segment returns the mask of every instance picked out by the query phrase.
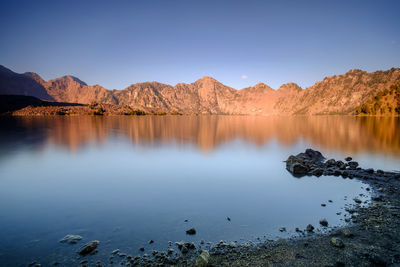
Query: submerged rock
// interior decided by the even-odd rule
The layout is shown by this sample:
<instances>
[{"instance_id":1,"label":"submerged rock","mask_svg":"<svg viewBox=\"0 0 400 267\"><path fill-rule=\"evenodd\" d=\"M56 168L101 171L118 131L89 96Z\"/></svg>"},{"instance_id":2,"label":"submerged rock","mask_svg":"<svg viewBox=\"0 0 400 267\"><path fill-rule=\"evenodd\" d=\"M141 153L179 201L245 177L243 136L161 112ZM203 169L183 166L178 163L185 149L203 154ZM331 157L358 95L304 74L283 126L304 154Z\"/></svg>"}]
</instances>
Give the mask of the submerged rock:
<instances>
[{"instance_id":1,"label":"submerged rock","mask_svg":"<svg viewBox=\"0 0 400 267\"><path fill-rule=\"evenodd\" d=\"M78 235L69 234L67 235L58 241L61 243L75 244L81 240L82 240L82 236Z\"/></svg>"},{"instance_id":2,"label":"submerged rock","mask_svg":"<svg viewBox=\"0 0 400 267\"><path fill-rule=\"evenodd\" d=\"M78 253L83 256L84 256L92 252L96 249L100 242L98 240L94 240L87 243L81 247Z\"/></svg>"}]
</instances>

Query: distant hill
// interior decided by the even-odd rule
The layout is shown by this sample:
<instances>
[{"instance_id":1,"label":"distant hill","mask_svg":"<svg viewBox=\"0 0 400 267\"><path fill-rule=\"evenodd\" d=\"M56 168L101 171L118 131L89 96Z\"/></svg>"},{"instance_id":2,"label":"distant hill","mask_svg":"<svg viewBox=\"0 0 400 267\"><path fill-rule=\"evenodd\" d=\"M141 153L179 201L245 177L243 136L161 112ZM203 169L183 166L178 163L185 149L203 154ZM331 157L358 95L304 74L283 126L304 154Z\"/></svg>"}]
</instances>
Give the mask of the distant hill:
<instances>
[{"instance_id":1,"label":"distant hill","mask_svg":"<svg viewBox=\"0 0 400 267\"><path fill-rule=\"evenodd\" d=\"M74 76L64 76L53 80L45 81L36 73L17 74L1 66L0 71L0 94L13 94L30 95L43 99L56 101L89 104L94 102L98 103L130 106L135 109L149 110L149 109L172 113L191 114L237 114L260 115L301 115L324 114L354 114L357 109L379 93L389 89L392 85L400 84L400 69L395 68L385 71L378 71L370 73L360 70L352 70L344 74L327 77L308 88L303 89L294 83L288 83L275 90L263 83L259 83L254 86L239 90L229 87L210 77L204 77L190 84L182 83L173 86L156 82L147 82L133 84L122 90L109 90L99 85L90 86Z\"/></svg>"}]
</instances>

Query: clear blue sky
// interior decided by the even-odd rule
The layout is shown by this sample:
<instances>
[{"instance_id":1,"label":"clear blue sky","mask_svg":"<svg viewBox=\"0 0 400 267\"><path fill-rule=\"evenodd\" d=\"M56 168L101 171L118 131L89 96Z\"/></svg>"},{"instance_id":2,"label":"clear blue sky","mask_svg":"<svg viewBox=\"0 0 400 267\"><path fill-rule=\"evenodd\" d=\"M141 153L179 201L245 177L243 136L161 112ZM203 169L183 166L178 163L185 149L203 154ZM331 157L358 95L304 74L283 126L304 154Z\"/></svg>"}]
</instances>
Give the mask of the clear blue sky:
<instances>
[{"instance_id":1,"label":"clear blue sky","mask_svg":"<svg viewBox=\"0 0 400 267\"><path fill-rule=\"evenodd\" d=\"M46 80L68 74L76 76L89 84L99 84L111 89L122 89L135 82L157 81L174 85L179 82L192 82L203 76L211 76L225 84L239 89L262 81L275 88L286 82L295 82L304 88L329 75L340 74L354 68L359 68L367 71L384 70L400 66L400 1L249 1L190 1L157 0L139 1L64 1L60 0L44 1L1 0L0 5L0 64L19 72L31 71L39 73Z\"/></svg>"}]
</instances>

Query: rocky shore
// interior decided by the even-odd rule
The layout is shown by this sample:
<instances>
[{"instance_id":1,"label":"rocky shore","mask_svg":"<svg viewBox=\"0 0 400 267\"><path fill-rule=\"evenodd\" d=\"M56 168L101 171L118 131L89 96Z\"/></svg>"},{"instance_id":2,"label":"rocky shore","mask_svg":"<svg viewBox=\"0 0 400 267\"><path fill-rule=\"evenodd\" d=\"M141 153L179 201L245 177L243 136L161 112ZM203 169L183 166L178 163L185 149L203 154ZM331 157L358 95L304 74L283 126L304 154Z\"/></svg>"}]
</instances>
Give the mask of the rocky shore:
<instances>
[{"instance_id":1,"label":"rocky shore","mask_svg":"<svg viewBox=\"0 0 400 267\"><path fill-rule=\"evenodd\" d=\"M77 251L82 257L78 266L210 266L400 266L400 173L360 168L357 163L349 157L343 160L326 159L320 152L308 148L306 151L295 156L291 155L286 161L286 169L296 177L328 175L340 176L346 179L360 179L369 185L368 189L372 195L371 203L367 206L358 199L354 199L354 207L345 209L348 214L347 226L339 228L330 228L327 233L314 232L314 226L310 224L304 229L295 228L298 236L287 239L282 239L275 241L261 241L257 243L248 242L243 244L222 242L212 245L203 241L198 244L187 242L170 242L168 250L159 252L155 250L143 255L129 255L117 249L110 252L110 256L107 262L94 261L91 255L97 253L99 241L95 240L86 244ZM78 235L68 235L59 242L74 244L82 238ZM327 220L320 220L322 226L328 227ZM195 229L189 229L190 234L195 234Z\"/></svg>"}]
</instances>

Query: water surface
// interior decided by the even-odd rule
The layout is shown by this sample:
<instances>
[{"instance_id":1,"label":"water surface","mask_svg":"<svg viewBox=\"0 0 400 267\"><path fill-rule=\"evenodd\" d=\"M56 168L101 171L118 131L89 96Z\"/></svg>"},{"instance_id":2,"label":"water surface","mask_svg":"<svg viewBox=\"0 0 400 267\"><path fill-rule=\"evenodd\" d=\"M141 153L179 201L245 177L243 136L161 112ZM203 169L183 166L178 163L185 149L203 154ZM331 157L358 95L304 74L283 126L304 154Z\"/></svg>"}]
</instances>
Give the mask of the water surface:
<instances>
[{"instance_id":1,"label":"water surface","mask_svg":"<svg viewBox=\"0 0 400 267\"><path fill-rule=\"evenodd\" d=\"M278 238L293 235L296 227L303 229L310 223L317 227L320 218L326 218L331 226L342 226L346 213L343 208L355 197L368 201L367 186L359 181L334 177L314 177L294 178L285 169L284 160L291 154L296 154L311 146L329 157L340 158L351 155L361 166L393 170L400 166L400 124L397 118L362 118L333 116L327 117L174 116L112 117L0 118L0 265L23 266L35 260L45 265L57 261L67 265L77 258L76 251L81 244L94 239L100 240L99 253L88 258L93 262L100 260L106 263L111 251L117 248L131 255L140 254L139 247L145 247L145 253L168 248L168 241L218 242L219 240L243 242ZM76 245L59 244L58 240L67 234L80 234L84 239ZM187 236L184 231L192 227L198 231L195 236ZM155 240L153 244L147 244L150 239ZM278 231L285 226L286 232Z\"/></svg>"}]
</instances>

